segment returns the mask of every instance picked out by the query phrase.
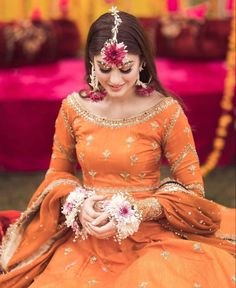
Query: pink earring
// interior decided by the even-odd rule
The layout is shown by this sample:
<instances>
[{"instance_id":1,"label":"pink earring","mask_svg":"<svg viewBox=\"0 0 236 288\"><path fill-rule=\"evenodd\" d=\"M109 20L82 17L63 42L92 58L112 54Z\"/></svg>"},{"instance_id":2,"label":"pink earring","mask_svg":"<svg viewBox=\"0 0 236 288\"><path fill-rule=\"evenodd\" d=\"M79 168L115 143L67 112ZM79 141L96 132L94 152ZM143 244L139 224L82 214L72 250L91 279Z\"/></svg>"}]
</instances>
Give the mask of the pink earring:
<instances>
[{"instance_id":1,"label":"pink earring","mask_svg":"<svg viewBox=\"0 0 236 288\"><path fill-rule=\"evenodd\" d=\"M97 77L95 71L94 65L91 61L91 68L92 66L90 77L91 82L89 84L92 88L92 90L89 90L87 93L87 94L90 99L91 100L95 102L102 101L106 95L106 94L105 90L101 90L99 87L99 85Z\"/></svg>"},{"instance_id":2,"label":"pink earring","mask_svg":"<svg viewBox=\"0 0 236 288\"><path fill-rule=\"evenodd\" d=\"M149 96L155 89L150 85L149 85L151 81L151 76L150 78L148 82L149 83L145 83L140 80L140 73L138 74L138 78L135 85L136 91L137 94L141 96ZM142 67L145 66L145 63L141 63L143 64L139 67L139 72L141 72L144 68Z\"/></svg>"}]
</instances>

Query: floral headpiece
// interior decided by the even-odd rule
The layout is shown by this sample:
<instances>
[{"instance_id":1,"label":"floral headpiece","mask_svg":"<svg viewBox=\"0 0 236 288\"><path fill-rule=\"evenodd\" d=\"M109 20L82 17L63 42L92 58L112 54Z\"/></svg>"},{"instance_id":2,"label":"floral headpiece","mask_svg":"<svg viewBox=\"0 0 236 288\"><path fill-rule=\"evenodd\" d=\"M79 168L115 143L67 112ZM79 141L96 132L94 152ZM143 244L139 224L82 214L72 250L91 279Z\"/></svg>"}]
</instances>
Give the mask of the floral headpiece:
<instances>
[{"instance_id":1,"label":"floral headpiece","mask_svg":"<svg viewBox=\"0 0 236 288\"><path fill-rule=\"evenodd\" d=\"M122 42L118 44L117 38L118 30L118 26L123 22L118 14L119 11L118 11L117 7L113 7L108 11L111 11L112 16L114 16L114 25L112 28L112 38L107 40L104 44L104 45L101 51L101 55L103 60L107 65L111 65L113 64L117 66L122 65L127 61L127 55L128 51L126 50L127 46Z\"/></svg>"}]
</instances>

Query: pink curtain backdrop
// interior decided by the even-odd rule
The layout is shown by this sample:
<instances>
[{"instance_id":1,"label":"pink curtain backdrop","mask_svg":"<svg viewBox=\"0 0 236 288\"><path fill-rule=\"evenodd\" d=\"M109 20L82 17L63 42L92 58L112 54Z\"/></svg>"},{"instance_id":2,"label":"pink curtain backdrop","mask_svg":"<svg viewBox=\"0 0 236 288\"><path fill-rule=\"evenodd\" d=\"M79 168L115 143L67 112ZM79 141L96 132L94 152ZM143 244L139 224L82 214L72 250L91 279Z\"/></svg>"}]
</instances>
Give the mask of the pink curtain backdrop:
<instances>
[{"instance_id":1,"label":"pink curtain backdrop","mask_svg":"<svg viewBox=\"0 0 236 288\"><path fill-rule=\"evenodd\" d=\"M50 157L55 120L62 100L68 94L84 87L84 70L83 59L79 60L62 60L55 63L36 66L5 69L0 70L0 113L1 117L0 126L0 170L29 171L47 169ZM188 109L186 112L193 130L201 164L205 161L208 154L211 150L218 119L221 113L220 102L222 96L226 71L224 61L198 62L159 59L156 62L160 79L166 88L173 91L183 99ZM226 145L220 160L220 165L232 164L235 154L233 123L229 128Z\"/></svg>"}]
</instances>

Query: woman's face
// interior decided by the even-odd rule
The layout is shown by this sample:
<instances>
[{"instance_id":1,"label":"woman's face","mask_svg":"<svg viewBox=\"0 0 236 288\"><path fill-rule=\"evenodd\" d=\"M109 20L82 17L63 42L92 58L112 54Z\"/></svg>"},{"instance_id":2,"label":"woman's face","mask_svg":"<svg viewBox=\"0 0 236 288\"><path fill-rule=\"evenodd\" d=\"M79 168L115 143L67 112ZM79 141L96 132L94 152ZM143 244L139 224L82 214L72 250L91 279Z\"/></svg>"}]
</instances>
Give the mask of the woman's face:
<instances>
[{"instance_id":1,"label":"woman's face","mask_svg":"<svg viewBox=\"0 0 236 288\"><path fill-rule=\"evenodd\" d=\"M132 54L128 54L127 57L128 60L121 66L110 65L106 65L103 60L101 55L95 56L94 61L95 73L99 82L106 91L110 97L124 97L130 95L130 93L134 93L135 89L135 83L138 77L140 64L140 56Z\"/></svg>"}]
</instances>

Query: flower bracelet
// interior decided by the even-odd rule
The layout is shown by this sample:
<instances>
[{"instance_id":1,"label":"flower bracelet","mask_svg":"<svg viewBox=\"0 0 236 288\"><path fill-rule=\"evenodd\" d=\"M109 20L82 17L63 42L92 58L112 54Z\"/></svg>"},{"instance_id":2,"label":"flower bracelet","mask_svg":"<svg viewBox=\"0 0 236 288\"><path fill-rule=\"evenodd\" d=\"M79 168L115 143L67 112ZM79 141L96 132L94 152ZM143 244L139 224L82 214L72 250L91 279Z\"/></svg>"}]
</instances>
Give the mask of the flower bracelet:
<instances>
[{"instance_id":1,"label":"flower bracelet","mask_svg":"<svg viewBox=\"0 0 236 288\"><path fill-rule=\"evenodd\" d=\"M87 239L87 234L85 230L81 228L78 222L77 217L81 210L81 208L85 200L90 197L94 195L95 195L95 191L87 190L81 187L74 189L69 195L68 195L64 204L62 207L62 212L65 216L65 223L67 227L71 227L73 231L75 234L75 240L80 237L83 239Z\"/></svg>"},{"instance_id":2,"label":"flower bracelet","mask_svg":"<svg viewBox=\"0 0 236 288\"><path fill-rule=\"evenodd\" d=\"M142 216L137 207L133 198L129 194L120 192L116 194L109 200L104 202L104 211L109 214L111 219L116 227L117 233L114 239L120 243L121 240L126 238L134 233L138 231L139 226L142 220Z\"/></svg>"}]
</instances>

